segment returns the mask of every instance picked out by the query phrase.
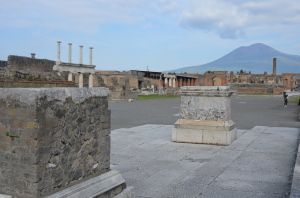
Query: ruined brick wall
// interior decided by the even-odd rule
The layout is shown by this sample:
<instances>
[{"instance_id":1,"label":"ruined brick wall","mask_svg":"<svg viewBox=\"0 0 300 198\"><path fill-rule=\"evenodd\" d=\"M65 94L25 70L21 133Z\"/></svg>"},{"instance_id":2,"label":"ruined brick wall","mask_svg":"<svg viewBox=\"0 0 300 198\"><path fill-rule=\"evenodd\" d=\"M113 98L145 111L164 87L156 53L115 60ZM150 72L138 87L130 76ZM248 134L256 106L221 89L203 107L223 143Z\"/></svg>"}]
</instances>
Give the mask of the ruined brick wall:
<instances>
[{"instance_id":1,"label":"ruined brick wall","mask_svg":"<svg viewBox=\"0 0 300 198\"><path fill-rule=\"evenodd\" d=\"M242 84L233 83L229 85L232 90L237 90L239 94L240 93L258 93L267 94L265 93L272 94L279 94L283 89L284 88L280 85L272 84L271 85L265 84L253 84L255 83L249 84L244 83Z\"/></svg>"},{"instance_id":2,"label":"ruined brick wall","mask_svg":"<svg viewBox=\"0 0 300 198\"><path fill-rule=\"evenodd\" d=\"M149 88L147 87L151 88L151 85L155 85L153 86L158 87L159 85L159 79L155 79L149 78L144 77L143 80L143 82L141 84L142 87L140 88Z\"/></svg>"},{"instance_id":3,"label":"ruined brick wall","mask_svg":"<svg viewBox=\"0 0 300 198\"><path fill-rule=\"evenodd\" d=\"M23 80L47 81L50 80L64 80L62 77L58 76L56 72L53 71L53 66L55 65L55 61L44 59L39 59L26 57L11 55L9 57L8 55L7 66L7 79L16 81Z\"/></svg>"},{"instance_id":4,"label":"ruined brick wall","mask_svg":"<svg viewBox=\"0 0 300 198\"><path fill-rule=\"evenodd\" d=\"M198 82L199 86L205 86L205 79L204 75L198 75Z\"/></svg>"},{"instance_id":5,"label":"ruined brick wall","mask_svg":"<svg viewBox=\"0 0 300 198\"><path fill-rule=\"evenodd\" d=\"M48 89L20 88L10 89L6 88L0 90L0 194L4 194L13 195L13 198L33 198L42 197L55 191L63 189L75 183L79 180L81 181L109 171L110 163L110 112L108 109L107 97L109 93L108 89L104 88L56 88Z\"/></svg>"},{"instance_id":6,"label":"ruined brick wall","mask_svg":"<svg viewBox=\"0 0 300 198\"><path fill-rule=\"evenodd\" d=\"M215 86L217 85L214 85L214 82L219 81L219 84L217 86L226 86L227 84L227 74L221 74L223 73L219 74L219 73L216 74L212 72L213 73L205 73L204 76L204 86Z\"/></svg>"},{"instance_id":7,"label":"ruined brick wall","mask_svg":"<svg viewBox=\"0 0 300 198\"><path fill-rule=\"evenodd\" d=\"M135 76L130 76L129 80L130 88L137 89L139 88L139 78L141 77Z\"/></svg>"},{"instance_id":8,"label":"ruined brick wall","mask_svg":"<svg viewBox=\"0 0 300 198\"><path fill-rule=\"evenodd\" d=\"M14 71L27 70L35 72L52 72L53 70L53 66L55 65L55 61L44 59L35 59L27 57L17 56L11 55L9 56L8 57L8 62L7 66L9 70Z\"/></svg>"},{"instance_id":9,"label":"ruined brick wall","mask_svg":"<svg viewBox=\"0 0 300 198\"><path fill-rule=\"evenodd\" d=\"M236 89L235 88L232 90L237 90L238 93L255 93L262 94L266 94L268 93L268 89L266 88L243 88L245 89L240 88Z\"/></svg>"},{"instance_id":10,"label":"ruined brick wall","mask_svg":"<svg viewBox=\"0 0 300 198\"><path fill-rule=\"evenodd\" d=\"M0 68L6 68L7 66L7 61L1 61L0 59Z\"/></svg>"},{"instance_id":11,"label":"ruined brick wall","mask_svg":"<svg viewBox=\"0 0 300 198\"><path fill-rule=\"evenodd\" d=\"M0 81L0 88L42 88L59 87L75 87L74 83L69 81L21 81L17 82L13 81Z\"/></svg>"},{"instance_id":12,"label":"ruined brick wall","mask_svg":"<svg viewBox=\"0 0 300 198\"><path fill-rule=\"evenodd\" d=\"M273 94L283 94L284 89L282 88L274 88L273 90Z\"/></svg>"}]
</instances>

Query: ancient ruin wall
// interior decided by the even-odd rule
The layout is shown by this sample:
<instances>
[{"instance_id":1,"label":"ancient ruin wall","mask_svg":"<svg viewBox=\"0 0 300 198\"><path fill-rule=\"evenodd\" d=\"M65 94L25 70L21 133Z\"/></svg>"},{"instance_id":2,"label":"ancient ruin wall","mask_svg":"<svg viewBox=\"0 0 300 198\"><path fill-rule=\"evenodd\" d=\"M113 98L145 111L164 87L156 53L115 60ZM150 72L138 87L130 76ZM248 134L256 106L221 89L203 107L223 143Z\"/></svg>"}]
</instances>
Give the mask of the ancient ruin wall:
<instances>
[{"instance_id":1,"label":"ancient ruin wall","mask_svg":"<svg viewBox=\"0 0 300 198\"><path fill-rule=\"evenodd\" d=\"M55 65L55 61L44 59L38 59L26 57L10 55L9 57L8 55L8 62L7 66L9 70L14 71L20 71L27 70L37 72L52 72L53 70L53 66Z\"/></svg>"},{"instance_id":2,"label":"ancient ruin wall","mask_svg":"<svg viewBox=\"0 0 300 198\"><path fill-rule=\"evenodd\" d=\"M105 88L55 88L49 89L27 88L2 88L0 98L0 194L4 194L13 195L13 198L33 198L42 197L69 186L77 181L87 179L109 171L110 163L110 113L108 106L107 97L110 91Z\"/></svg>"},{"instance_id":3,"label":"ancient ruin wall","mask_svg":"<svg viewBox=\"0 0 300 198\"><path fill-rule=\"evenodd\" d=\"M7 66L7 61L1 61L0 59L0 68L6 68Z\"/></svg>"},{"instance_id":4,"label":"ancient ruin wall","mask_svg":"<svg viewBox=\"0 0 300 198\"><path fill-rule=\"evenodd\" d=\"M65 81L20 81L16 82L12 81L3 81L2 83L0 79L0 88L42 88L59 87L75 87L74 83L73 82Z\"/></svg>"}]
</instances>

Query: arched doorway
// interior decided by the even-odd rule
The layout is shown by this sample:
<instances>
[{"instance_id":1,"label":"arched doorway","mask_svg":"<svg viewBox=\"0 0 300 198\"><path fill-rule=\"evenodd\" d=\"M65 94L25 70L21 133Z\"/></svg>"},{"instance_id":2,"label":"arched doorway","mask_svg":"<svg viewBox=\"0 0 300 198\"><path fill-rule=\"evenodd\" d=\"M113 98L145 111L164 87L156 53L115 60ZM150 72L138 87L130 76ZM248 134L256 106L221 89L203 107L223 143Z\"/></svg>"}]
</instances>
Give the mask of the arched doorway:
<instances>
[{"instance_id":1,"label":"arched doorway","mask_svg":"<svg viewBox=\"0 0 300 198\"><path fill-rule=\"evenodd\" d=\"M291 85L290 84L291 88L292 89L299 89L300 87L300 76L296 75L295 75L293 76L292 76L290 81Z\"/></svg>"},{"instance_id":2,"label":"arched doorway","mask_svg":"<svg viewBox=\"0 0 300 198\"><path fill-rule=\"evenodd\" d=\"M216 76L212 78L212 85L215 86L221 86L221 78Z\"/></svg>"}]
</instances>

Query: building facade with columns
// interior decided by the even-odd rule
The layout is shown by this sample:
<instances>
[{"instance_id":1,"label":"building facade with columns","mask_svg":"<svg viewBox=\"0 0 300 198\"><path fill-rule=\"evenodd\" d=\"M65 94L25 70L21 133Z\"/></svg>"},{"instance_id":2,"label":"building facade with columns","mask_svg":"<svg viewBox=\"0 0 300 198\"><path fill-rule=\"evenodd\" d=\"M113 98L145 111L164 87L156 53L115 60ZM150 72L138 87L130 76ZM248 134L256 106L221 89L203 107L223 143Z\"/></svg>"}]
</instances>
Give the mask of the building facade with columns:
<instances>
[{"instance_id":1,"label":"building facade with columns","mask_svg":"<svg viewBox=\"0 0 300 198\"><path fill-rule=\"evenodd\" d=\"M90 56L89 65L87 65L83 64L82 56L83 50L83 45L79 46L80 48L80 55L79 64L74 63L70 62L72 61L72 43L68 43L69 47L68 56L68 63L61 62L60 59L60 47L61 41L57 41L57 59L56 63L53 67L53 70L57 72L60 77L62 72L68 72L68 81L73 81L73 75L78 75L79 82L78 83L79 88L83 87L83 74L89 74L89 80L88 87L93 87L93 77L95 73L95 68L96 66L92 64L92 47L88 48L90 49Z\"/></svg>"}]
</instances>

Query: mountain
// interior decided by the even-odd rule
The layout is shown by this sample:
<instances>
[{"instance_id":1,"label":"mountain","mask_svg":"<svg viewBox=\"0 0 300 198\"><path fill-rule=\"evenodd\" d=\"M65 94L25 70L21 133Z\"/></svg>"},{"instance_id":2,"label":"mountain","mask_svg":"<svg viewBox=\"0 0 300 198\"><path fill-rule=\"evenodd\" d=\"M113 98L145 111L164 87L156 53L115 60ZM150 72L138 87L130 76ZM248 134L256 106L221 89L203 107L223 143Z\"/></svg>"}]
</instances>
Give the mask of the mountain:
<instances>
[{"instance_id":1,"label":"mountain","mask_svg":"<svg viewBox=\"0 0 300 198\"><path fill-rule=\"evenodd\" d=\"M232 71L235 73L238 71L242 70L247 72L251 71L251 73L262 73L266 70L271 75L273 71L273 58L277 58L277 74L286 73L300 73L300 56L286 54L276 50L266 45L261 43L257 43L249 46L240 47L236 49L228 54L212 62L206 64L195 66L185 67L174 70L169 70L169 72L174 72L179 73L183 72L192 73L203 73L209 70L212 71Z\"/></svg>"}]
</instances>

